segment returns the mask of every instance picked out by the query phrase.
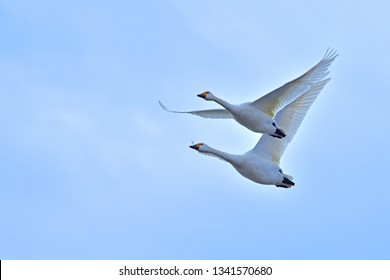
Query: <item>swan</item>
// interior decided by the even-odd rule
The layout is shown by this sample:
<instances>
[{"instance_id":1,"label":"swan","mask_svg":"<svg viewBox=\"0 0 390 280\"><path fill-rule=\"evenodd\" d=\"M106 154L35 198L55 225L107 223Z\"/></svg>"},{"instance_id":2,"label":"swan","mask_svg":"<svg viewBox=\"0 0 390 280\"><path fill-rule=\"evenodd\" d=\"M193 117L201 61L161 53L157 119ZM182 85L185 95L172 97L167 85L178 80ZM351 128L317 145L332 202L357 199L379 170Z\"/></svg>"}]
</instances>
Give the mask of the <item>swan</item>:
<instances>
[{"instance_id":1,"label":"swan","mask_svg":"<svg viewBox=\"0 0 390 280\"><path fill-rule=\"evenodd\" d=\"M292 181L293 177L284 173L280 167L280 159L296 132L310 107L326 84L329 82L330 78L327 78L311 87L308 91L299 97L294 101L285 107L276 114L275 119L286 131L286 136L282 139L277 139L268 135L264 134L257 143L254 148L243 154L239 155L230 154L213 148L203 143L191 145L190 148L194 149L203 154L215 156L229 163L243 176L257 183L265 185L276 185L277 187L290 188L296 184Z\"/></svg>"},{"instance_id":2,"label":"swan","mask_svg":"<svg viewBox=\"0 0 390 280\"><path fill-rule=\"evenodd\" d=\"M236 105L231 104L208 91L196 95L208 101L213 101L221 105L225 109L217 109L194 111L176 111L170 110L159 100L160 107L165 110L174 113L187 113L206 118L232 118L245 127L254 132L267 134L277 138L282 138L286 136L285 128L274 119L276 113L307 91L314 85L328 75L328 68L338 55L334 50L327 50L323 58L313 67L304 74L269 93L254 101Z\"/></svg>"}]
</instances>

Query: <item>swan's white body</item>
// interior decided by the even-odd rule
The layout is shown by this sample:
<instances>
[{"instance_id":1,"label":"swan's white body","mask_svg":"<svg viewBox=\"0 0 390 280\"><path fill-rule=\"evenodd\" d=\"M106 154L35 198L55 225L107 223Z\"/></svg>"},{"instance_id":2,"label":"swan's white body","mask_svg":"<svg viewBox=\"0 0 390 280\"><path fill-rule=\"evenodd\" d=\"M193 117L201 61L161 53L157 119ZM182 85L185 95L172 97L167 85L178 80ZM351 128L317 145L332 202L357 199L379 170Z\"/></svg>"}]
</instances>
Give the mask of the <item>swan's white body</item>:
<instances>
[{"instance_id":1,"label":"swan's white body","mask_svg":"<svg viewBox=\"0 0 390 280\"><path fill-rule=\"evenodd\" d=\"M266 158L260 156L255 153L250 152L240 155L235 155L226 153L213 148L203 143L202 143L197 150L201 153L210 155L215 156L230 163L241 175L257 183L267 185L282 185L287 187L287 184L283 183L284 178L285 174L281 173L280 167L275 163ZM190 146L194 148L194 146Z\"/></svg>"},{"instance_id":2,"label":"swan's white body","mask_svg":"<svg viewBox=\"0 0 390 280\"><path fill-rule=\"evenodd\" d=\"M280 167L280 159L284 152L288 144L292 139L304 118L308 110L326 84L331 79L329 78L319 82L313 86L306 92L277 113L275 120L286 130L286 136L282 139L277 139L268 135L263 135L253 149L241 155L233 155L214 149L203 143L189 146L201 153L215 156L228 162L243 176L257 183L267 185L274 185L287 188L293 186L292 177L283 173Z\"/></svg>"},{"instance_id":3,"label":"swan's white body","mask_svg":"<svg viewBox=\"0 0 390 280\"><path fill-rule=\"evenodd\" d=\"M205 99L212 100L224 107L226 111L230 113L231 117L239 123L250 130L255 132L268 134L277 137L281 138L285 136L284 132L279 128L278 128L276 123L273 119L271 115L261 110L256 107L251 103L245 103L237 105L233 105L215 96L211 93L207 91ZM280 134L276 133L278 129L280 130Z\"/></svg>"},{"instance_id":4,"label":"swan's white body","mask_svg":"<svg viewBox=\"0 0 390 280\"><path fill-rule=\"evenodd\" d=\"M184 112L182 111L173 111L169 110L160 102L160 106L167 111L177 113L188 113L207 118L232 118L242 125L254 132L267 134L279 138L285 137L285 128L273 118L280 110L306 92L318 82L324 79L329 74L328 69L338 54L332 51L327 51L321 61L301 76L291 81L262 97L254 101L237 105L233 105L222 99L217 97L208 91L198 95L206 100L213 101L221 105L225 109L216 109Z\"/></svg>"}]
</instances>

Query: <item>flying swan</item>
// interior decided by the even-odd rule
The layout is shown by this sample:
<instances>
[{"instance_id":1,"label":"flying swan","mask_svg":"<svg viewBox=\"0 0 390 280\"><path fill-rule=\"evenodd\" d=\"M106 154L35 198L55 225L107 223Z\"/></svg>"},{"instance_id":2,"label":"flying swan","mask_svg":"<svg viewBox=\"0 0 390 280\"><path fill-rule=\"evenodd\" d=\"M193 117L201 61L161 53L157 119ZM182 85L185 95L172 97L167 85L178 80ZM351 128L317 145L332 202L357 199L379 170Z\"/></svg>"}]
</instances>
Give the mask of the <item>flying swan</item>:
<instances>
[{"instance_id":1,"label":"flying swan","mask_svg":"<svg viewBox=\"0 0 390 280\"><path fill-rule=\"evenodd\" d=\"M274 116L283 108L307 91L314 85L328 75L328 69L331 64L338 55L334 50L328 50L320 61L303 75L289 82L269 93L254 101L237 105L233 105L222 99L217 97L207 90L197 96L209 101L214 101L224 107L224 109L217 109L194 111L175 111L169 110L160 100L159 103L164 110L175 113L187 113L206 118L232 118L242 125L254 132L263 133L278 138L282 138L286 136L286 129Z\"/></svg>"},{"instance_id":2,"label":"flying swan","mask_svg":"<svg viewBox=\"0 0 390 280\"><path fill-rule=\"evenodd\" d=\"M276 114L275 120L279 125L285 129L286 136L282 139L277 139L268 135L264 134L252 150L240 155L235 155L220 151L202 143L191 145L190 148L194 149L203 154L215 156L230 163L241 175L257 183L267 185L275 185L278 187L289 188L295 185L292 176L283 173L282 169L279 167L280 163L280 159L296 132L304 118L309 108L330 79L329 77L311 87L308 91L299 97L294 101L285 107Z\"/></svg>"}]
</instances>

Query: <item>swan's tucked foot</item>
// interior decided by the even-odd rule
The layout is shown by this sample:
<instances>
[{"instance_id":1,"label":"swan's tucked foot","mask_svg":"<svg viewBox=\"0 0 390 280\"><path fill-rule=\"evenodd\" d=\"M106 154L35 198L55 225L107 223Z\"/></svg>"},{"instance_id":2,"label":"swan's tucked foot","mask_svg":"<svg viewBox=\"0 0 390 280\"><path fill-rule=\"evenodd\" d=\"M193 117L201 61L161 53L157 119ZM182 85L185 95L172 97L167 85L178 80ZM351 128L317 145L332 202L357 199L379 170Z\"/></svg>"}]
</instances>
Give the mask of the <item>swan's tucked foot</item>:
<instances>
[{"instance_id":1,"label":"swan's tucked foot","mask_svg":"<svg viewBox=\"0 0 390 280\"><path fill-rule=\"evenodd\" d=\"M272 124L275 128L276 129L274 133L272 134L269 135L274 137L280 139L286 136L286 133L281 129L277 128L276 124L275 123L274 121Z\"/></svg>"},{"instance_id":2,"label":"swan's tucked foot","mask_svg":"<svg viewBox=\"0 0 390 280\"><path fill-rule=\"evenodd\" d=\"M269 135L275 138L281 139L286 136L286 135L283 130L282 130L278 128L276 129L274 134L271 134Z\"/></svg>"},{"instance_id":3,"label":"swan's tucked foot","mask_svg":"<svg viewBox=\"0 0 390 280\"><path fill-rule=\"evenodd\" d=\"M290 188L296 184L289 179L285 177L284 178L282 182L284 184L282 185L283 184L279 185L275 185L278 187L286 188Z\"/></svg>"},{"instance_id":4,"label":"swan's tucked foot","mask_svg":"<svg viewBox=\"0 0 390 280\"><path fill-rule=\"evenodd\" d=\"M292 186L296 185L295 184L295 183L286 177L285 176L282 182L286 184L288 184Z\"/></svg>"},{"instance_id":5,"label":"swan's tucked foot","mask_svg":"<svg viewBox=\"0 0 390 280\"><path fill-rule=\"evenodd\" d=\"M277 128L275 132L275 134L281 136L281 138L284 137L286 137L286 133L281 129Z\"/></svg>"},{"instance_id":6,"label":"swan's tucked foot","mask_svg":"<svg viewBox=\"0 0 390 280\"><path fill-rule=\"evenodd\" d=\"M277 135L271 134L269 135L275 138L281 139L284 137Z\"/></svg>"},{"instance_id":7,"label":"swan's tucked foot","mask_svg":"<svg viewBox=\"0 0 390 280\"><path fill-rule=\"evenodd\" d=\"M291 188L291 185L287 186L288 185L276 185L276 187L287 188Z\"/></svg>"}]
</instances>

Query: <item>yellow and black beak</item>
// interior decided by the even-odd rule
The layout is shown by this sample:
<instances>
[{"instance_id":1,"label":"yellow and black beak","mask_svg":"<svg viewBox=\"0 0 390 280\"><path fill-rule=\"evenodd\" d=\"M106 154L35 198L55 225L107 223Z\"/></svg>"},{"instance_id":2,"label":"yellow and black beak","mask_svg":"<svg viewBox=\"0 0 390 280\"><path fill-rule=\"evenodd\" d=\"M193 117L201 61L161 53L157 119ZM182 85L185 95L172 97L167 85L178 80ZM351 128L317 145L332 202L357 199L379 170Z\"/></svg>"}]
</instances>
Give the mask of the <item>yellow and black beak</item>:
<instances>
[{"instance_id":1,"label":"yellow and black beak","mask_svg":"<svg viewBox=\"0 0 390 280\"><path fill-rule=\"evenodd\" d=\"M197 150L199 150L200 144L197 144L189 146L191 148Z\"/></svg>"},{"instance_id":2,"label":"yellow and black beak","mask_svg":"<svg viewBox=\"0 0 390 280\"><path fill-rule=\"evenodd\" d=\"M197 95L197 96L202 98L205 99L207 94L207 92L203 92L203 93Z\"/></svg>"}]
</instances>

